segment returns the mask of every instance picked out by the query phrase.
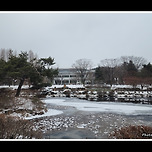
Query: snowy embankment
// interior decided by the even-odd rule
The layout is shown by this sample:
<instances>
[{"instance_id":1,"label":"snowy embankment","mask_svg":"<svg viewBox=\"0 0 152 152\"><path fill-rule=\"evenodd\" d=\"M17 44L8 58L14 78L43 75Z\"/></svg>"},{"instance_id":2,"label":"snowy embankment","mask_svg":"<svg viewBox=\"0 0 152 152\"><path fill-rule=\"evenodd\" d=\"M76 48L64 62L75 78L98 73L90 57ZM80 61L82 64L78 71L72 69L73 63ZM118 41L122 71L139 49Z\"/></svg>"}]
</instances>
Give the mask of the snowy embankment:
<instances>
[{"instance_id":1,"label":"snowy embankment","mask_svg":"<svg viewBox=\"0 0 152 152\"><path fill-rule=\"evenodd\" d=\"M81 100L76 98L60 99L52 98L47 98L43 100L44 103L49 104L53 104L61 106L69 106L74 107L78 110L83 111L99 112L114 113L118 114L135 115L152 115L152 106L150 105L146 105L129 103L111 102L93 102L85 100ZM27 116L23 118L26 119L31 119L48 116L59 115L63 113L63 111L54 109L48 109L48 111L47 112L43 111L43 114L29 115L31 114L25 115ZM31 107L34 105L30 103L32 102L26 102L24 103L24 107L23 109L27 109L32 110L35 109ZM20 115L15 113L11 115ZM18 109L22 109L21 107L18 107Z\"/></svg>"},{"instance_id":2,"label":"snowy embankment","mask_svg":"<svg viewBox=\"0 0 152 152\"><path fill-rule=\"evenodd\" d=\"M36 105L33 104L30 99L20 98L18 99L18 103L20 103L17 108L19 111L19 109L23 109L24 111L24 109L28 110L33 111L33 113L33 114L27 113L23 115L24 114L17 113L15 112L10 115L15 116L22 118L23 119L28 119L26 120L31 119L38 118L48 116L58 115L63 113L62 111L53 109L48 109L46 110L44 106L41 110L36 109ZM34 112L36 113L35 115Z\"/></svg>"},{"instance_id":3,"label":"snowy embankment","mask_svg":"<svg viewBox=\"0 0 152 152\"><path fill-rule=\"evenodd\" d=\"M13 96L9 98L5 98L0 102L2 102L8 105L0 108L0 114L5 114L13 117L17 119L32 119L47 116L57 115L63 113L63 112L58 110L52 109L47 109L46 105L39 99L35 97L35 92L30 90L26 91L23 90L25 89L29 89L29 86L27 85L23 85L22 87L23 89L20 95L20 97L15 97ZM0 86L0 89L4 89L15 90L19 87L17 86L9 86L5 85L7 86ZM7 100L9 101L3 102L3 101ZM4 96L7 96L5 93ZM6 93L8 93L7 91Z\"/></svg>"},{"instance_id":4,"label":"snowy embankment","mask_svg":"<svg viewBox=\"0 0 152 152\"><path fill-rule=\"evenodd\" d=\"M39 115L33 115L35 116L32 115L28 117L23 118L28 120L29 119L39 118L47 116L50 116L59 115L63 113L63 111L54 109L48 109L47 112L43 113L45 114ZM43 102L47 104L48 103L50 103L46 101L48 100L43 100ZM60 100L60 99L59 98L59 100Z\"/></svg>"},{"instance_id":5,"label":"snowy embankment","mask_svg":"<svg viewBox=\"0 0 152 152\"><path fill-rule=\"evenodd\" d=\"M0 86L0 90L2 88L8 88L14 90L18 88L18 85L13 85L7 86L9 85L2 85L4 86ZM22 89L29 89L30 88L29 85L24 85L23 84ZM32 88L32 85L31 86Z\"/></svg>"},{"instance_id":6,"label":"snowy embankment","mask_svg":"<svg viewBox=\"0 0 152 152\"><path fill-rule=\"evenodd\" d=\"M66 85L66 88L71 88L69 89L76 88L76 89L79 88L84 88L82 89L86 88L82 85ZM64 88L64 85L53 85L50 87L48 87L52 89L57 88Z\"/></svg>"},{"instance_id":7,"label":"snowy embankment","mask_svg":"<svg viewBox=\"0 0 152 152\"><path fill-rule=\"evenodd\" d=\"M90 90L82 85L66 85L68 86L60 85L54 85L50 87L46 87L41 91L42 95L44 94L47 98L52 97L76 97L79 99L83 99L91 101L115 101L126 102L143 103L152 104L152 90L151 86L146 86L142 88L141 87L139 84L135 89L132 85L113 85L108 87L110 88L106 91L101 87L100 89L100 87L97 89L93 88Z\"/></svg>"}]
</instances>

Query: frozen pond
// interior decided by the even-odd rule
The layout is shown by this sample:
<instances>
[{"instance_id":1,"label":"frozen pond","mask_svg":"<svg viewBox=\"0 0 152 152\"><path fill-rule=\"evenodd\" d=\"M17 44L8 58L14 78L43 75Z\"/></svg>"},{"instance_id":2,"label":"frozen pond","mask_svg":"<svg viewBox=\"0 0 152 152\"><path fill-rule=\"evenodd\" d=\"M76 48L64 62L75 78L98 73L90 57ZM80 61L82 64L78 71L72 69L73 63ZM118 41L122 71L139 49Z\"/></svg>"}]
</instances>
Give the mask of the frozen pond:
<instances>
[{"instance_id":1,"label":"frozen pond","mask_svg":"<svg viewBox=\"0 0 152 152\"><path fill-rule=\"evenodd\" d=\"M48 104L54 104L60 106L66 106L75 107L77 110L84 111L101 112L121 114L132 115L152 115L152 105L140 104L129 103L113 102L96 102L84 100L82 100L74 98L57 99L55 98L49 98L44 100L44 102Z\"/></svg>"},{"instance_id":2,"label":"frozen pond","mask_svg":"<svg viewBox=\"0 0 152 152\"><path fill-rule=\"evenodd\" d=\"M48 112L43 115L39 116L37 120L33 119L37 128L40 128L43 132L44 138L51 139L88 139L108 139L111 132L118 128L131 125L143 125L152 126L152 105L140 104L127 103L113 102L98 102L92 101L82 100L75 98L46 98L42 100L45 102L48 109ZM32 117L36 119L36 116Z\"/></svg>"}]
</instances>

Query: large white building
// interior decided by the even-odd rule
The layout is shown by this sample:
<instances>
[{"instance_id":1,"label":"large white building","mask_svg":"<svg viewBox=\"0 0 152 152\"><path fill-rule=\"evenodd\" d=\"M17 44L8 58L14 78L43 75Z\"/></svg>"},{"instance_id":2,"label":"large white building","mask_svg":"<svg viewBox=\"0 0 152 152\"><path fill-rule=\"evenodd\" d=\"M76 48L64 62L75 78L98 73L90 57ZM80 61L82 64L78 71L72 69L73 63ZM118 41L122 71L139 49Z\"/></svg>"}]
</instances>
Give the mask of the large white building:
<instances>
[{"instance_id":1,"label":"large white building","mask_svg":"<svg viewBox=\"0 0 152 152\"><path fill-rule=\"evenodd\" d=\"M60 84L58 85L69 84L80 84L80 83L77 77L75 69L69 68L67 69L59 69L59 73L57 77L54 78L54 84Z\"/></svg>"},{"instance_id":2,"label":"large white building","mask_svg":"<svg viewBox=\"0 0 152 152\"><path fill-rule=\"evenodd\" d=\"M81 79L78 77L76 69L70 68L66 68L62 69L59 69L59 73L57 77L54 78L54 84L60 85L64 85L65 84L67 85L74 84L72 85L81 84ZM88 84L92 84L94 79L94 70L91 70L89 76L88 74L88 78L85 83Z\"/></svg>"}]
</instances>

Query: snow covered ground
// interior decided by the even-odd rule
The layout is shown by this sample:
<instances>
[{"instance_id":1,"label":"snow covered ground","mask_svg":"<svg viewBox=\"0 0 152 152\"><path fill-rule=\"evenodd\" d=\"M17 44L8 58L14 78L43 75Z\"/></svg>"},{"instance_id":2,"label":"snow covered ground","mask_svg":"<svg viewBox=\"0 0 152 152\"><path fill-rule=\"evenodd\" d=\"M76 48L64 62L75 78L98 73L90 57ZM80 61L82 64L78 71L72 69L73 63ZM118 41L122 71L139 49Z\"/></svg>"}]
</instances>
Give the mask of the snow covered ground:
<instances>
[{"instance_id":1,"label":"snow covered ground","mask_svg":"<svg viewBox=\"0 0 152 152\"><path fill-rule=\"evenodd\" d=\"M74 88L86 88L82 85L67 85L65 86L71 89ZM52 89L53 88L64 88L64 85L53 85L50 87L48 87Z\"/></svg>"},{"instance_id":2,"label":"snow covered ground","mask_svg":"<svg viewBox=\"0 0 152 152\"><path fill-rule=\"evenodd\" d=\"M8 88L14 90L18 88L18 85L13 85L7 86L9 85L2 85L4 86L0 86L0 88ZM29 85L24 85L23 84L22 89L29 89L30 88ZM32 85L31 86L32 88Z\"/></svg>"},{"instance_id":3,"label":"snow covered ground","mask_svg":"<svg viewBox=\"0 0 152 152\"><path fill-rule=\"evenodd\" d=\"M105 112L112 113L122 114L131 115L140 115L138 114L147 115L152 115L152 106L150 105L137 104L129 103L111 102L95 102L83 100L74 99L74 98L68 100L64 99L59 99L49 98L44 100L44 102L48 104L53 104L61 106L69 106L77 108L78 110L85 111Z\"/></svg>"}]
</instances>

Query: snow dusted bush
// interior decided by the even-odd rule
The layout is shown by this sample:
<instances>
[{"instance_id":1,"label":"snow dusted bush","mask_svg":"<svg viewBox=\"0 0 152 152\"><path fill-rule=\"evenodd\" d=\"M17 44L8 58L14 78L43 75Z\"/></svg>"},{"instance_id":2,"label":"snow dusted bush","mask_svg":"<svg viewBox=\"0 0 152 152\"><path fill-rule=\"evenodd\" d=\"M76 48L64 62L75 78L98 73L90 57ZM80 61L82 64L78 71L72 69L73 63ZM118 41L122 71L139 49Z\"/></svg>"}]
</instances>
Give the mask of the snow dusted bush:
<instances>
[{"instance_id":1,"label":"snow dusted bush","mask_svg":"<svg viewBox=\"0 0 152 152\"><path fill-rule=\"evenodd\" d=\"M129 125L131 126L121 128L117 130L116 130L112 133L110 135L111 138L122 139L152 139L152 127L140 125L138 126L133 126Z\"/></svg>"},{"instance_id":2,"label":"snow dusted bush","mask_svg":"<svg viewBox=\"0 0 152 152\"><path fill-rule=\"evenodd\" d=\"M14 118L10 116L6 116L5 114L0 114L0 139L24 139L41 138L42 136L42 135L40 131L34 129L34 126L32 122L27 120L19 119L14 119Z\"/></svg>"},{"instance_id":3,"label":"snow dusted bush","mask_svg":"<svg viewBox=\"0 0 152 152\"><path fill-rule=\"evenodd\" d=\"M12 90L8 89L0 89L0 113L8 115L17 116L21 118L22 118L33 115L40 115L47 111L47 109L44 103L38 98L34 96L26 96L14 97L14 92Z\"/></svg>"},{"instance_id":4,"label":"snow dusted bush","mask_svg":"<svg viewBox=\"0 0 152 152\"><path fill-rule=\"evenodd\" d=\"M27 95L27 91L26 94L26 96L14 97L14 91L9 89L0 89L0 139L26 139L37 138L41 138L41 132L36 130L32 121L28 120L23 120L22 118L35 115L40 115L47 111L46 107L45 107L43 102L38 98L33 96L32 97Z\"/></svg>"}]
</instances>

